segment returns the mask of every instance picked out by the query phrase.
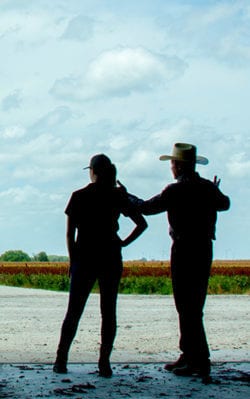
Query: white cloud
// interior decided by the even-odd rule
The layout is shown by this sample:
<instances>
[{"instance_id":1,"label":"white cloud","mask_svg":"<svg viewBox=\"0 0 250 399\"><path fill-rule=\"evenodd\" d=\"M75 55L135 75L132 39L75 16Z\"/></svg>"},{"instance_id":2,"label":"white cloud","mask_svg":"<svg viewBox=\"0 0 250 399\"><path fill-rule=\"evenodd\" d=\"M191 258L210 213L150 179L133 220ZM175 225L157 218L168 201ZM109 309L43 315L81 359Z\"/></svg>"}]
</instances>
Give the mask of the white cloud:
<instances>
[{"instance_id":1,"label":"white cloud","mask_svg":"<svg viewBox=\"0 0 250 399\"><path fill-rule=\"evenodd\" d=\"M232 66L249 65L250 57L249 43L250 37L250 22L249 1L244 1L230 2L225 1L217 2L200 2L200 4L194 4L190 3L189 6L178 7L179 13L176 12L173 16L173 20L171 24L164 23L165 16L161 17L162 25L165 29L168 42L171 36L171 44L175 43L175 50L184 56L189 58L194 56L209 57L226 63Z\"/></svg>"},{"instance_id":2,"label":"white cloud","mask_svg":"<svg viewBox=\"0 0 250 399\"><path fill-rule=\"evenodd\" d=\"M245 178L248 176L250 177L250 161L247 156L248 155L244 152L241 152L234 154L230 160L231 161L227 163L227 167L230 175L234 177Z\"/></svg>"},{"instance_id":3,"label":"white cloud","mask_svg":"<svg viewBox=\"0 0 250 399\"><path fill-rule=\"evenodd\" d=\"M33 136L29 135L23 139L18 141L16 136L11 142L6 140L6 145L0 149L0 160L2 172L7 178L6 184L12 182L18 184L20 180L31 185L35 182L37 187L41 184L52 184L52 190L55 191L57 186L62 186L64 181L68 181L79 167L79 171L84 163L84 140L80 137L70 137L70 135L66 138L61 136L59 131L57 135L46 133Z\"/></svg>"},{"instance_id":4,"label":"white cloud","mask_svg":"<svg viewBox=\"0 0 250 399\"><path fill-rule=\"evenodd\" d=\"M20 126L10 126L8 127L7 127L2 130L0 130L0 137L4 138L5 139L14 139L23 137L26 133L26 129L24 127Z\"/></svg>"},{"instance_id":5,"label":"white cloud","mask_svg":"<svg viewBox=\"0 0 250 399\"><path fill-rule=\"evenodd\" d=\"M209 167L200 170L210 178L214 173L222 178L222 188L233 194L231 214L219 218L228 221L226 226L219 223L222 233L217 248L223 256L227 247L235 246L235 253L248 257L249 247L245 232L250 225L245 218L249 195L249 139L249 36L250 1L169 1L167 7L164 1L149 2L143 8L131 0L127 2L110 2L108 9L97 0L67 2L63 0L28 2L24 0L11 2L2 0L1 4L0 31L2 61L0 111L0 157L1 171L0 216L2 229L5 233L1 244L4 249L14 245L32 253L38 245L44 250L64 252L64 223L63 210L71 191L89 182L89 174L82 171L93 153L106 152L118 167L119 176L129 189L145 198L158 192L173 179L168 162L159 162L159 155L171 152L174 141L184 141L197 144L199 154L209 157ZM147 239L138 240L138 253L131 245L131 256L140 257L140 249L146 257L158 258L166 246L166 236L159 235L154 216L150 223L151 234L158 237L152 246L147 246ZM163 219L166 230L165 216L159 215ZM34 234L39 228L40 234Z\"/></svg>"},{"instance_id":6,"label":"white cloud","mask_svg":"<svg viewBox=\"0 0 250 399\"><path fill-rule=\"evenodd\" d=\"M136 148L135 146L127 159L123 168L123 172L125 171L128 176L136 178L138 180L145 177L151 179L154 174L155 167L157 159L154 152L149 149Z\"/></svg>"},{"instance_id":7,"label":"white cloud","mask_svg":"<svg viewBox=\"0 0 250 399\"><path fill-rule=\"evenodd\" d=\"M38 132L42 132L47 131L56 126L58 127L58 126L62 125L68 121L72 117L72 113L70 108L65 106L59 106L46 114L36 121L31 128L31 130Z\"/></svg>"},{"instance_id":8,"label":"white cloud","mask_svg":"<svg viewBox=\"0 0 250 399\"><path fill-rule=\"evenodd\" d=\"M15 222L17 225L18 230L23 230L27 236L32 237L33 231L28 231L27 226L33 223L33 228L37 228L37 222L39 221L40 226L45 225L47 221L46 216L53 217L59 214L63 215L63 211L66 201L64 194L50 192L40 189L33 185L25 185L23 186L19 186L11 187L0 192L0 203L1 201L0 217L4 223L11 224L15 229ZM22 240L21 236L19 240Z\"/></svg>"},{"instance_id":9,"label":"white cloud","mask_svg":"<svg viewBox=\"0 0 250 399\"><path fill-rule=\"evenodd\" d=\"M172 79L176 74L176 72L170 63L170 61L165 58L148 51L142 48L123 48L103 53L89 65L87 76L88 80L92 82L102 91L106 93L112 93L120 95L128 94L135 90L146 91L151 89L166 80Z\"/></svg>"},{"instance_id":10,"label":"white cloud","mask_svg":"<svg viewBox=\"0 0 250 399\"><path fill-rule=\"evenodd\" d=\"M0 19L0 37L12 41L17 41L18 44L22 43L26 45L37 43L41 43L45 40L48 40L52 38L57 38L62 32L64 26L62 20L62 24L56 23L50 13L40 8L31 12L28 10L7 10L1 14Z\"/></svg>"},{"instance_id":11,"label":"white cloud","mask_svg":"<svg viewBox=\"0 0 250 399\"><path fill-rule=\"evenodd\" d=\"M59 148L60 148L62 144L62 140L58 137L57 137L52 134L46 133L47 134L42 134L37 137L31 139L26 143L23 145L22 152L24 156L30 155L34 154L36 156L40 154L40 158L44 156L49 152L53 153L55 151Z\"/></svg>"},{"instance_id":12,"label":"white cloud","mask_svg":"<svg viewBox=\"0 0 250 399\"><path fill-rule=\"evenodd\" d=\"M81 79L79 76L71 75L65 77L61 79L57 79L54 84L50 90L50 94L52 94L55 98L59 99L63 99L66 101L80 101L84 99L84 93L86 97L86 95L83 91L83 84Z\"/></svg>"},{"instance_id":13,"label":"white cloud","mask_svg":"<svg viewBox=\"0 0 250 399\"><path fill-rule=\"evenodd\" d=\"M3 111L9 111L13 109L19 108L22 102L21 94L19 90L15 90L15 91L4 98L3 97L2 103L2 107Z\"/></svg>"},{"instance_id":14,"label":"white cloud","mask_svg":"<svg viewBox=\"0 0 250 399\"><path fill-rule=\"evenodd\" d=\"M112 150L121 150L125 148L130 144L133 142L132 138L127 137L122 135L116 135L111 138L110 143L109 143Z\"/></svg>"},{"instance_id":15,"label":"white cloud","mask_svg":"<svg viewBox=\"0 0 250 399\"><path fill-rule=\"evenodd\" d=\"M195 128L193 122L189 119L183 118L170 125L167 126L163 129L157 130L152 132L150 141L152 146L158 151L172 151L173 142L174 143L179 141L184 142L188 142L192 137L192 133Z\"/></svg>"},{"instance_id":16,"label":"white cloud","mask_svg":"<svg viewBox=\"0 0 250 399\"><path fill-rule=\"evenodd\" d=\"M63 39L85 41L91 38L93 34L94 28L94 21L90 18L86 16L82 15L78 15L70 20L64 32L61 37Z\"/></svg>"},{"instance_id":17,"label":"white cloud","mask_svg":"<svg viewBox=\"0 0 250 399\"><path fill-rule=\"evenodd\" d=\"M72 75L56 81L50 92L57 98L69 99L78 101L90 98L108 96L117 96L119 97L126 96L134 92L146 92L158 87L166 86L167 82L182 74L186 66L181 60L176 57L168 57L153 53L141 47L139 48L119 48L103 52L90 63L84 77L76 76Z\"/></svg>"},{"instance_id":18,"label":"white cloud","mask_svg":"<svg viewBox=\"0 0 250 399\"><path fill-rule=\"evenodd\" d=\"M200 9L191 13L189 17L187 26L188 30L192 30L194 28L205 28L218 23L222 25L223 21L227 21L234 17L241 7L236 5L228 4L224 2L219 3L205 6L201 5Z\"/></svg>"},{"instance_id":19,"label":"white cloud","mask_svg":"<svg viewBox=\"0 0 250 399\"><path fill-rule=\"evenodd\" d=\"M5 205L10 206L15 204L19 204L30 203L30 201L41 199L41 194L38 189L29 185L26 186L9 188L8 190L7 190L0 192L0 197L1 201L6 201Z\"/></svg>"}]
</instances>

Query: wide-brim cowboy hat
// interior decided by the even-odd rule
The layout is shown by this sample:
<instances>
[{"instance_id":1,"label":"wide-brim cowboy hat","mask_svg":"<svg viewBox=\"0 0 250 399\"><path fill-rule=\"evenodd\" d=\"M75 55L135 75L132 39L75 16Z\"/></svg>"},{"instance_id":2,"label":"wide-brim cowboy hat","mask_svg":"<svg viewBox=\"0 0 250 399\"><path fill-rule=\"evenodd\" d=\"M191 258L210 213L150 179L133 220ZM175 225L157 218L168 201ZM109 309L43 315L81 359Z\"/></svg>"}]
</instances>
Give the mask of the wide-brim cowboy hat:
<instances>
[{"instance_id":1,"label":"wide-brim cowboy hat","mask_svg":"<svg viewBox=\"0 0 250 399\"><path fill-rule=\"evenodd\" d=\"M196 155L196 146L186 143L176 143L173 148L172 155L161 155L159 159L163 161L169 160L173 160L185 162L189 162L206 165L209 162L207 158L200 156Z\"/></svg>"}]
</instances>

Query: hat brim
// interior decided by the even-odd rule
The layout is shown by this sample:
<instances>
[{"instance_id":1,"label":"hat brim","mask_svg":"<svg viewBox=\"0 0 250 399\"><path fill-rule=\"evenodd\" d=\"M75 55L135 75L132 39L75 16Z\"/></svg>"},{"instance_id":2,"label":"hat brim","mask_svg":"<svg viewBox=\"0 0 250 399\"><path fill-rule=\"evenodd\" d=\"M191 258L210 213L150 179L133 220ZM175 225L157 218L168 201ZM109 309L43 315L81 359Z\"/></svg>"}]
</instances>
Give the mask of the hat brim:
<instances>
[{"instance_id":1,"label":"hat brim","mask_svg":"<svg viewBox=\"0 0 250 399\"><path fill-rule=\"evenodd\" d=\"M162 161L171 160L181 161L184 162L189 162L187 161L182 159L174 156L168 155L162 155L158 158ZM209 163L208 159L202 156L196 156L196 163L198 164L207 165Z\"/></svg>"}]
</instances>

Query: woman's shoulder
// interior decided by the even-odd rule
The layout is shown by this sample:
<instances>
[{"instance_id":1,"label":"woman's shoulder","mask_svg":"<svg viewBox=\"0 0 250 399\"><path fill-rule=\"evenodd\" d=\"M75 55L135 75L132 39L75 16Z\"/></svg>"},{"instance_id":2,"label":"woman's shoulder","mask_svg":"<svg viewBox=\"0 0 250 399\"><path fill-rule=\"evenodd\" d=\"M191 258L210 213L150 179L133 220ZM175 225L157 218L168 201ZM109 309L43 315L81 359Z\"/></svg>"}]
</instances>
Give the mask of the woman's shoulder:
<instances>
[{"instance_id":1,"label":"woman's shoulder","mask_svg":"<svg viewBox=\"0 0 250 399\"><path fill-rule=\"evenodd\" d=\"M75 198L84 196L85 195L94 191L94 187L92 186L95 186L91 183L89 184L84 187L80 188L76 190L72 193L72 197L76 197Z\"/></svg>"},{"instance_id":2,"label":"woman's shoulder","mask_svg":"<svg viewBox=\"0 0 250 399\"><path fill-rule=\"evenodd\" d=\"M119 187L113 187L112 191L113 195L117 197L117 198L124 199L128 198L128 193Z\"/></svg>"}]
</instances>

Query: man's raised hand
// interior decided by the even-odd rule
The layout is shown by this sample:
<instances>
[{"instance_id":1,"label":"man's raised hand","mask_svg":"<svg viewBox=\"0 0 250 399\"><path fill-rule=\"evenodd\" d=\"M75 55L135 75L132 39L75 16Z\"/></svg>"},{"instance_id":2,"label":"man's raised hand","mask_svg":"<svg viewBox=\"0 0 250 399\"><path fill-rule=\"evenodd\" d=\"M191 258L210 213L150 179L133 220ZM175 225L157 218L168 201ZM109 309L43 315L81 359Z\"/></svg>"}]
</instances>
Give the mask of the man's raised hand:
<instances>
[{"instance_id":1,"label":"man's raised hand","mask_svg":"<svg viewBox=\"0 0 250 399\"><path fill-rule=\"evenodd\" d=\"M215 175L214 178L213 182L215 186L219 187L219 185L221 181L221 179L218 179L217 175Z\"/></svg>"}]
</instances>

